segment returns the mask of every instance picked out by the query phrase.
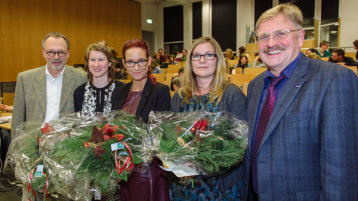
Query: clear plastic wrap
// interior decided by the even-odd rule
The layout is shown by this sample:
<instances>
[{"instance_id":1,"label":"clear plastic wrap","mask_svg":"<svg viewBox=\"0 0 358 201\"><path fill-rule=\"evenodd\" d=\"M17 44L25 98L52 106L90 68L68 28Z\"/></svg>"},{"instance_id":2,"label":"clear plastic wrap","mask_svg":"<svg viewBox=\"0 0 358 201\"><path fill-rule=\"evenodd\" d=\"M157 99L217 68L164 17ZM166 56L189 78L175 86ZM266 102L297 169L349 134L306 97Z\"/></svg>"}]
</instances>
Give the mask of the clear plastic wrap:
<instances>
[{"instance_id":1,"label":"clear plastic wrap","mask_svg":"<svg viewBox=\"0 0 358 201\"><path fill-rule=\"evenodd\" d=\"M52 121L42 129L40 124L22 126L21 133L11 144L6 162L15 169L15 175L25 183L29 182L30 171L41 161L45 168L49 183L48 188L51 192L55 192L63 195L73 200L92 200L93 194L93 189L99 189L104 197L113 197L120 180L126 180L128 176L133 170L134 165L143 162L150 160L150 155L142 151L143 142L142 135L147 132L145 124L139 120L134 116L121 111L117 111L110 114L105 117L100 114L93 117L83 117L78 113L63 115L57 120ZM31 147L32 153L27 153L25 147ZM43 189L38 191L43 193ZM37 190L40 188L33 188Z\"/></svg>"},{"instance_id":2,"label":"clear plastic wrap","mask_svg":"<svg viewBox=\"0 0 358 201\"><path fill-rule=\"evenodd\" d=\"M204 112L176 113L166 112L151 112L148 126L151 136L152 152L156 154L158 158L162 160L168 171L172 171L178 177L201 175L209 176L215 174L225 172L231 167L241 162L244 157L245 151L247 147L247 143L248 128L246 122L239 119L225 112L212 113Z\"/></svg>"}]
</instances>

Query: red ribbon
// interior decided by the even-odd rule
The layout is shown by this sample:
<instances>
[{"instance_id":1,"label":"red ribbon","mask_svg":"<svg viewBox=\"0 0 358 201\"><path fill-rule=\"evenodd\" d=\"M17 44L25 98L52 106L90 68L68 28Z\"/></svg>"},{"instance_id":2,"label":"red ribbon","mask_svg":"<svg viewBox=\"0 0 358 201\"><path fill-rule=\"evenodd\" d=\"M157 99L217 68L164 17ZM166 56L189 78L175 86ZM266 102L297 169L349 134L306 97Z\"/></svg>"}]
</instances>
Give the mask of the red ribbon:
<instances>
[{"instance_id":1,"label":"red ribbon","mask_svg":"<svg viewBox=\"0 0 358 201\"><path fill-rule=\"evenodd\" d=\"M117 156L117 149L115 152L115 161L117 173L120 175L124 169L130 172L133 171L134 166L132 153L128 144L124 142L120 142L118 143L122 143L127 150L128 150L129 154L129 156L128 157L122 156L118 159ZM125 159L121 167L121 159Z\"/></svg>"},{"instance_id":2,"label":"red ribbon","mask_svg":"<svg viewBox=\"0 0 358 201\"><path fill-rule=\"evenodd\" d=\"M31 191L37 201L37 199L36 195L32 187L31 186L32 174L33 170L32 172L31 170L29 178L28 195L30 192L30 188L31 190ZM48 199L48 191L46 190L48 185L48 178L45 172L44 171L42 172L46 177L46 181L44 189L44 201L47 196ZM29 200L30 201L31 201L30 196L28 196ZM35 173L37 169L36 167L35 171Z\"/></svg>"}]
</instances>

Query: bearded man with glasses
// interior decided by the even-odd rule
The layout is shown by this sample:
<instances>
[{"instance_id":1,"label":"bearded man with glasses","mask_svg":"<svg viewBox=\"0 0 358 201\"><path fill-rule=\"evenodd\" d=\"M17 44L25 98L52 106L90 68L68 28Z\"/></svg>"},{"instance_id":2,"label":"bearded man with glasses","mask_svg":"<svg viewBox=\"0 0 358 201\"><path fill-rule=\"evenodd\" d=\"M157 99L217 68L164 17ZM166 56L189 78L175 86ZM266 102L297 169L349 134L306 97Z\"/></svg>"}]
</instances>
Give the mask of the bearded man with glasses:
<instances>
[{"instance_id":1,"label":"bearded man with glasses","mask_svg":"<svg viewBox=\"0 0 358 201\"><path fill-rule=\"evenodd\" d=\"M248 100L249 152L247 174L249 178L249 200L279 201L302 200L306 201L321 200L330 201L358 200L358 151L357 147L358 137L358 77L350 70L335 64L319 60L310 59L300 52L304 41L303 18L302 13L297 6L290 4L281 4L263 13L256 24L258 48L261 60L268 66L268 70L259 75L249 84L247 95Z\"/></svg>"}]
</instances>

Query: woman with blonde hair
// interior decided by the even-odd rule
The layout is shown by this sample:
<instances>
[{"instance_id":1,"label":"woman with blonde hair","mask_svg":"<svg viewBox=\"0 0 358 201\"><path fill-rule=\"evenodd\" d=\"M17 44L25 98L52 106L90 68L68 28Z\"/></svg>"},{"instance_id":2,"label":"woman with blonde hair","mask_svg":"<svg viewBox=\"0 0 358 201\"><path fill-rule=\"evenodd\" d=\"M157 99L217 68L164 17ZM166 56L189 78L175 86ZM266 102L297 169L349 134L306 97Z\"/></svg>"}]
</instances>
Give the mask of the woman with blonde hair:
<instances>
[{"instance_id":1,"label":"woman with blonde hair","mask_svg":"<svg viewBox=\"0 0 358 201\"><path fill-rule=\"evenodd\" d=\"M236 85L228 83L225 79L225 73L226 67L224 58L220 47L213 37L203 37L196 40L193 44L189 54L189 58L186 62L181 88L173 96L171 108L173 112L182 112L201 111L216 112L225 111L230 113L241 119L246 119L246 97ZM174 182L171 191L171 200L193 199L204 196L207 200L223 200L231 198L239 199L243 198L244 190L243 186L239 186L244 180L244 170L242 166L235 168L224 174L207 179L199 180L202 184L194 188L181 186Z\"/></svg>"}]
</instances>

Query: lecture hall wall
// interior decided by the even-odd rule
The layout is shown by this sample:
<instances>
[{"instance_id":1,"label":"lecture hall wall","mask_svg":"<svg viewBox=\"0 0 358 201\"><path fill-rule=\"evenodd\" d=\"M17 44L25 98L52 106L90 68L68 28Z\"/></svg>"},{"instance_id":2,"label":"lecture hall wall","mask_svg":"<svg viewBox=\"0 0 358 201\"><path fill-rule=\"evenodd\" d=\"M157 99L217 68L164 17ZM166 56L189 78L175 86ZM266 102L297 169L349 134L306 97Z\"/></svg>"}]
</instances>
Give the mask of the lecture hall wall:
<instances>
[{"instance_id":1,"label":"lecture hall wall","mask_svg":"<svg viewBox=\"0 0 358 201\"><path fill-rule=\"evenodd\" d=\"M20 72L43 65L46 63L42 55L41 41L47 33L55 31L62 33L67 36L70 42L70 56L67 62L68 65L79 64L83 64L85 52L88 44L103 40L110 46L114 47L121 56L121 49L125 41L131 38L141 38L141 8L140 3L128 0L108 0L104 1L90 0L15 0L0 0L0 82L11 82L16 81L17 75Z\"/></svg>"}]
</instances>

